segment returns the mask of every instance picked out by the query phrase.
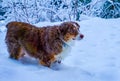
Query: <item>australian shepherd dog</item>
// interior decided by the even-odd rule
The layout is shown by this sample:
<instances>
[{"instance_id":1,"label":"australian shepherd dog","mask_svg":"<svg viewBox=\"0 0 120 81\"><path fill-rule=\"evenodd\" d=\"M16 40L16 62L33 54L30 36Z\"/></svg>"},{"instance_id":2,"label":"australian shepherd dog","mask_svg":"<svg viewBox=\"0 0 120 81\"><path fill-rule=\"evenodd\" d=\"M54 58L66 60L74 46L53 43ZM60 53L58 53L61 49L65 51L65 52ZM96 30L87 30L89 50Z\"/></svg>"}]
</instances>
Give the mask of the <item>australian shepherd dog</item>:
<instances>
[{"instance_id":1,"label":"australian shepherd dog","mask_svg":"<svg viewBox=\"0 0 120 81\"><path fill-rule=\"evenodd\" d=\"M14 21L16 22L11 22L6 25L7 31L7 32L5 40L7 45L8 51L10 55L10 58L16 59L17 60L22 57L26 54L39 60L39 63L45 66L49 67L53 64L57 62L57 63L61 63L61 61L66 55L65 56L66 52L65 51L69 50L71 41L83 39L84 35L80 33L80 27L78 23L76 22L68 21L70 22L64 22L59 25L50 26L42 27L37 27L33 25L26 23L22 22L18 22Z\"/></svg>"}]
</instances>

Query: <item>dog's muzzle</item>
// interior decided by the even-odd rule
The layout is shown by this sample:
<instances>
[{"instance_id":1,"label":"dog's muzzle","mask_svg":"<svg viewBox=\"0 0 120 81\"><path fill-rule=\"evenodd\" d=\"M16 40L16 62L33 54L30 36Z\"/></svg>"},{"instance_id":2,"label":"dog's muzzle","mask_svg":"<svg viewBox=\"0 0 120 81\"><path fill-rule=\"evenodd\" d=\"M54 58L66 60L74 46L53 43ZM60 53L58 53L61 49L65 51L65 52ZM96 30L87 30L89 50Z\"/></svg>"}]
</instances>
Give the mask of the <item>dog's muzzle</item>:
<instances>
[{"instance_id":1,"label":"dog's muzzle","mask_svg":"<svg viewBox=\"0 0 120 81\"><path fill-rule=\"evenodd\" d=\"M80 40L84 38L84 35L83 34L79 34L72 40Z\"/></svg>"}]
</instances>

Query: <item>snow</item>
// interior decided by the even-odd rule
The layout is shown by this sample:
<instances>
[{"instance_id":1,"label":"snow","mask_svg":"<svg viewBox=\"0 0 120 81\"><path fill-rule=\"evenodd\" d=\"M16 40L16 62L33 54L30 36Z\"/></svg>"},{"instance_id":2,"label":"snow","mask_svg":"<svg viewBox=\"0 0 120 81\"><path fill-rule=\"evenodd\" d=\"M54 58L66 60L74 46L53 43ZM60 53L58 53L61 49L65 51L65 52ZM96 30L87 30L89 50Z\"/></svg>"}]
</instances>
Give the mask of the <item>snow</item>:
<instances>
[{"instance_id":1,"label":"snow","mask_svg":"<svg viewBox=\"0 0 120 81\"><path fill-rule=\"evenodd\" d=\"M62 61L62 64L57 67L57 69L52 69L39 65L35 59L32 59L26 58L26 60L22 61L16 61L9 58L8 57L9 55L7 51L6 45L4 39L5 39L6 31L5 27L2 26L0 34L0 81L120 81L120 52L119 54L120 46L120 23L120 19L107 19L109 20L98 18L90 18L79 22L79 23L81 27L80 29L81 31L84 35L85 36L83 40L79 41L76 41L75 46L72 46L72 48L71 52L67 58ZM35 25L40 26L51 25L55 24L59 24L61 22L52 23L48 22L42 22L38 24Z\"/></svg>"}]
</instances>

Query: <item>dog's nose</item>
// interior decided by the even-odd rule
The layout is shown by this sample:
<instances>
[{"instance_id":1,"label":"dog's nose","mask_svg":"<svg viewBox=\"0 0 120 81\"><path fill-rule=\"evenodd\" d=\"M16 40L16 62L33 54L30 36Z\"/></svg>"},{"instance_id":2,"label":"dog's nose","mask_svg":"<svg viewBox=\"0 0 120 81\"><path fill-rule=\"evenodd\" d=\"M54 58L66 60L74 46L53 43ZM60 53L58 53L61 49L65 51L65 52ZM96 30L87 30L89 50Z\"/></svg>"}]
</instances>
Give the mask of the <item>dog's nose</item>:
<instances>
[{"instance_id":1,"label":"dog's nose","mask_svg":"<svg viewBox=\"0 0 120 81\"><path fill-rule=\"evenodd\" d=\"M80 38L83 39L84 37L83 33L82 35L81 33Z\"/></svg>"}]
</instances>

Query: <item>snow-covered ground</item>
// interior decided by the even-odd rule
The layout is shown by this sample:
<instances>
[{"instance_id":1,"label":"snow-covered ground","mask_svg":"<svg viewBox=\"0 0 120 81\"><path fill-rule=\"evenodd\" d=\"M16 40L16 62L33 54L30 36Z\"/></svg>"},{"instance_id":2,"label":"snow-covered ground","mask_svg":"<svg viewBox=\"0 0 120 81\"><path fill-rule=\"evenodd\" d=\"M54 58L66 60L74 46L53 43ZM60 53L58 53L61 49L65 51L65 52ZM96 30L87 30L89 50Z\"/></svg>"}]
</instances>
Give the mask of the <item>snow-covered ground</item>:
<instances>
[{"instance_id":1,"label":"snow-covered ground","mask_svg":"<svg viewBox=\"0 0 120 81\"><path fill-rule=\"evenodd\" d=\"M5 34L6 36L6 31L3 30L4 26L0 27L2 29L0 33L0 81L120 81L120 19L108 19L108 20L97 18L91 18L93 19L84 20L78 23L81 25L80 31L85 35L84 40L78 41L77 40L75 46L72 46L73 48L71 52L68 57L64 60L57 70L44 67L38 64L34 59L32 60L29 59L22 62L20 60L20 62L13 60L7 57L9 56L7 52L6 46L4 42ZM51 24L59 24L57 23L43 23L43 22L36 25L40 25L39 26Z\"/></svg>"}]
</instances>

